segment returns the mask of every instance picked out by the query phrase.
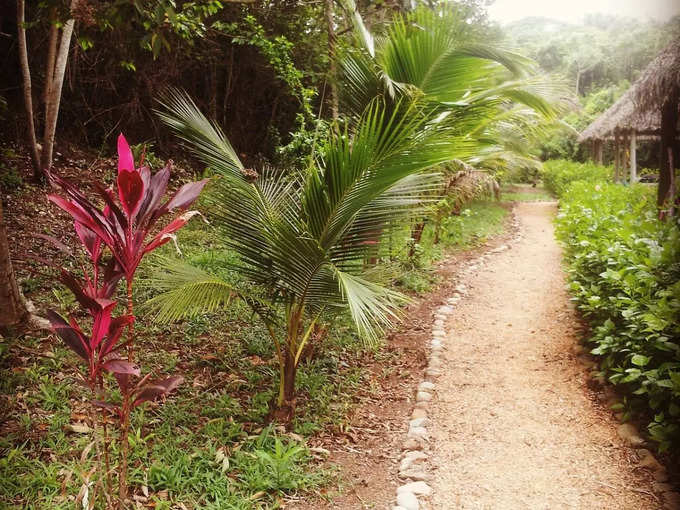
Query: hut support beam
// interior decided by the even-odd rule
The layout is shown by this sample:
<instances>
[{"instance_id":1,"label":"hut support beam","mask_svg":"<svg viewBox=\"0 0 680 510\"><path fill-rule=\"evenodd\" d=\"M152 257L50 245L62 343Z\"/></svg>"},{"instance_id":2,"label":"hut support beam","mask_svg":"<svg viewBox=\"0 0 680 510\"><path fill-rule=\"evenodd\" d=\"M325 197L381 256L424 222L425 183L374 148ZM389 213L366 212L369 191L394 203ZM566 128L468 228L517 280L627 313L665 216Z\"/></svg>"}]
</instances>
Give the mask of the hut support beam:
<instances>
[{"instance_id":1,"label":"hut support beam","mask_svg":"<svg viewBox=\"0 0 680 510\"><path fill-rule=\"evenodd\" d=\"M620 162L620 155L619 136L615 134L614 147L614 182L619 182Z\"/></svg>"},{"instance_id":2,"label":"hut support beam","mask_svg":"<svg viewBox=\"0 0 680 510\"><path fill-rule=\"evenodd\" d=\"M668 199L673 199L672 194L672 185L674 170L674 162L678 160L678 150L676 136L676 132L678 121L678 111L677 106L680 99L680 91L676 90L663 104L661 114L661 159L657 200L658 206L663 207Z\"/></svg>"},{"instance_id":3,"label":"hut support beam","mask_svg":"<svg viewBox=\"0 0 680 510\"><path fill-rule=\"evenodd\" d=\"M595 160L598 165L602 165L603 163L603 148L604 142L601 140L597 140L595 143Z\"/></svg>"},{"instance_id":4,"label":"hut support beam","mask_svg":"<svg viewBox=\"0 0 680 510\"><path fill-rule=\"evenodd\" d=\"M630 138L630 184L637 182L637 166L636 157L637 142L636 133L632 131Z\"/></svg>"}]
</instances>

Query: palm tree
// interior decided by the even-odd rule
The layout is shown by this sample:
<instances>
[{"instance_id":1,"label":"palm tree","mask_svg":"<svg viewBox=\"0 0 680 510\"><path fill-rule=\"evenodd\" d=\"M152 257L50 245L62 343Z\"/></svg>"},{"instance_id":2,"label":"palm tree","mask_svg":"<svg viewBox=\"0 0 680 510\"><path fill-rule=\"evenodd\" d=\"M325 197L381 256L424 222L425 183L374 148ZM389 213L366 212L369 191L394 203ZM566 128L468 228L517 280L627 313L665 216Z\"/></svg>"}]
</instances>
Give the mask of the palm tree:
<instances>
[{"instance_id":1,"label":"palm tree","mask_svg":"<svg viewBox=\"0 0 680 510\"><path fill-rule=\"evenodd\" d=\"M360 335L368 341L374 341L384 327L397 317L404 297L372 280L365 272L363 261L374 254L379 247L374 241L377 232L388 233L405 218L418 213L419 197L438 185L439 175L421 172L454 156L466 157L473 147L444 122L434 126L423 121L426 117L415 104L398 105L388 114L382 100L373 100L359 120L353 132L339 130L321 145L317 160L303 176L265 170L255 179L243 166L221 130L205 118L190 98L175 90L165 95L160 116L219 177L207 195L206 206L212 221L221 231L228 246L240 256L235 268L257 291L249 293L199 269L176 261L167 264L155 279L155 285L165 291L150 301L160 320L172 320L219 308L235 297L243 299L265 323L275 346L280 368L279 392L276 404L290 415L295 400L295 378L302 352L321 313L348 309Z\"/></svg>"}]
</instances>

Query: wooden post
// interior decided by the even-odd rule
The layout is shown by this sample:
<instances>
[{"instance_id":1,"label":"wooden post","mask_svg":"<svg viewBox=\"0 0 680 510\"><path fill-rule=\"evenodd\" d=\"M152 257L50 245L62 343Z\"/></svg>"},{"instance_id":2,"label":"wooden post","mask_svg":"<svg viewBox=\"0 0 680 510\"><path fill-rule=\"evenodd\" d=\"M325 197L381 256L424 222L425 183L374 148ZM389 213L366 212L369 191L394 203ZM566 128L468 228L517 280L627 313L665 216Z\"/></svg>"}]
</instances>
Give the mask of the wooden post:
<instances>
[{"instance_id":1,"label":"wooden post","mask_svg":"<svg viewBox=\"0 0 680 510\"><path fill-rule=\"evenodd\" d=\"M596 143L596 153L595 158L596 162L599 166L603 164L603 149L604 141L602 140L597 140Z\"/></svg>"},{"instance_id":2,"label":"wooden post","mask_svg":"<svg viewBox=\"0 0 680 510\"><path fill-rule=\"evenodd\" d=\"M620 155L619 138L617 133L614 138L614 182L619 182Z\"/></svg>"},{"instance_id":3,"label":"wooden post","mask_svg":"<svg viewBox=\"0 0 680 510\"><path fill-rule=\"evenodd\" d=\"M637 180L637 172L636 153L637 145L636 132L632 131L630 138L630 184L634 184Z\"/></svg>"}]
</instances>

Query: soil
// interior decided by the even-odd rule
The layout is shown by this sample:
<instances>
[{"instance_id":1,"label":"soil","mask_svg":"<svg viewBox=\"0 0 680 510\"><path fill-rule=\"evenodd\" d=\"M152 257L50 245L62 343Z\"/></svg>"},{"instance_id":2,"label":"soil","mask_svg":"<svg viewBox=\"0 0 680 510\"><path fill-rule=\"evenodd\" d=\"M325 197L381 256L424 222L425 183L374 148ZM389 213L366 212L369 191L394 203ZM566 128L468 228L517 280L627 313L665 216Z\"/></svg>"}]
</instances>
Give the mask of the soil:
<instances>
[{"instance_id":1,"label":"soil","mask_svg":"<svg viewBox=\"0 0 680 510\"><path fill-rule=\"evenodd\" d=\"M559 247L554 240L552 221L557 205L552 202L517 203L515 210L523 236L507 250L495 253L477 273L460 280L456 272L461 259L475 257L475 251L452 256L439 270L446 280L442 287L412 308L403 329L392 336L389 347L405 361L402 371L387 378L377 378L384 398L362 405L351 422L352 428L361 430L363 422L374 424L371 432L342 448L331 438L324 446L332 451L328 463L338 465L345 484L331 500L291 501L285 507L301 510L322 509L389 509L393 507L397 482L397 465L413 404L414 391L426 364L424 346L429 338L434 309L446 302L454 287L463 282L469 291L445 324L448 334L442 372L430 413L430 443L433 497L421 506L436 509L663 509L663 495L654 491L653 475L639 466L637 454L615 432L619 423L604 400L609 393L592 381L591 363L579 343L585 329L569 300ZM501 236L483 249L489 249L507 242Z\"/></svg>"}]
</instances>

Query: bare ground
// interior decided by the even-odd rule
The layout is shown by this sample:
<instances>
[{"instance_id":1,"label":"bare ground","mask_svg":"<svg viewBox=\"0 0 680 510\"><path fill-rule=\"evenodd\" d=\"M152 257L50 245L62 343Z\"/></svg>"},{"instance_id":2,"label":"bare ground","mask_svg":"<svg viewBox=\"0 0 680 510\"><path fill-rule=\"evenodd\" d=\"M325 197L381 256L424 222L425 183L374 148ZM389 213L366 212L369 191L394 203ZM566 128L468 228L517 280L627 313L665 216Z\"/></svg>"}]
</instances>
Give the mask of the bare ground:
<instances>
[{"instance_id":1,"label":"bare ground","mask_svg":"<svg viewBox=\"0 0 680 510\"><path fill-rule=\"evenodd\" d=\"M580 326L575 313L570 306L560 263L560 250L554 240L552 222L556 205L551 203L524 203L515 208L525 237L506 251L494 254L483 268L467 282L469 294L450 317L447 326L448 336L437 398L432 410L432 463L435 467L433 509L650 509L662 507L661 500L653 491L650 475L635 466L635 453L623 444L616 432L617 423L609 409L598 403L589 382L588 369L574 353Z\"/></svg>"}]
</instances>

